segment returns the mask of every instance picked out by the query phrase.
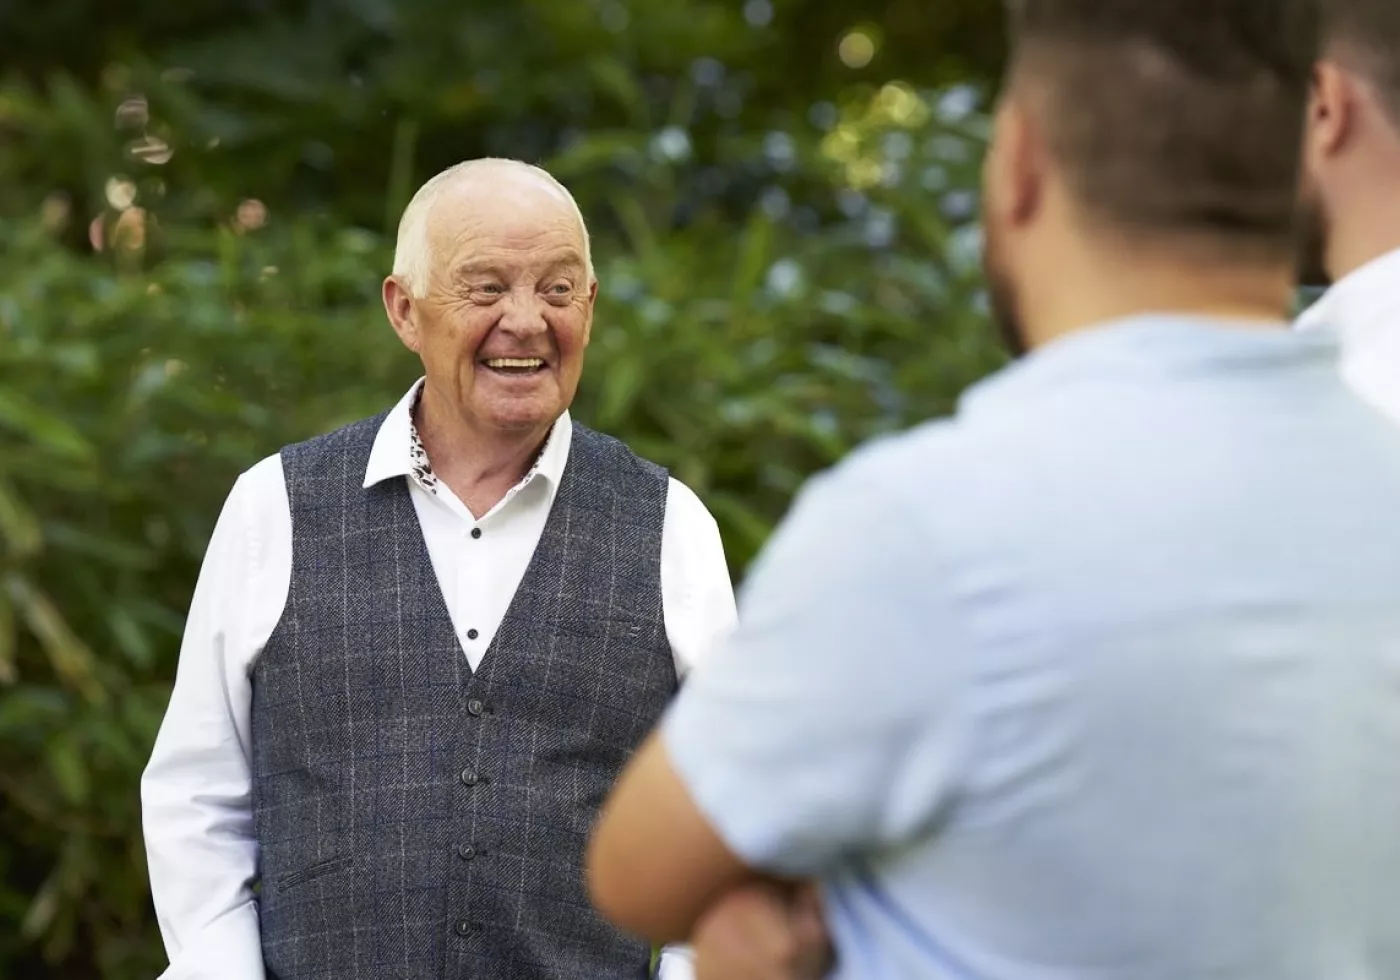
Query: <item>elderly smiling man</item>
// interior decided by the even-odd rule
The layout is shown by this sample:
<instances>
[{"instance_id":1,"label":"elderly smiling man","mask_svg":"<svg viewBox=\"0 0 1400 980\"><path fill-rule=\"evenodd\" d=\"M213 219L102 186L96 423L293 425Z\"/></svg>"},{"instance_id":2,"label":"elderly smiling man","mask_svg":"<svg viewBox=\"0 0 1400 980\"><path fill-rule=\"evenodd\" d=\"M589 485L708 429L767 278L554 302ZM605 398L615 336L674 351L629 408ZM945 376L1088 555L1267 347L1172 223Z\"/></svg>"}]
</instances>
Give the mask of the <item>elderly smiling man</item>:
<instances>
[{"instance_id":1,"label":"elderly smiling man","mask_svg":"<svg viewBox=\"0 0 1400 980\"><path fill-rule=\"evenodd\" d=\"M571 195L546 172L514 161L482 160L459 165L427 182L406 209L383 301L399 339L421 358L425 375L391 411L273 455L239 477L215 529L189 615L174 693L141 787L151 884L171 967L165 977L207 980L601 980L646 975L650 948L605 923L589 906L580 874L586 836L608 787L674 693L680 676L734 620L733 596L715 522L693 493L613 440L569 421L591 328L596 290L586 229ZM661 977L688 974L686 960L662 955Z\"/></svg>"}]
</instances>

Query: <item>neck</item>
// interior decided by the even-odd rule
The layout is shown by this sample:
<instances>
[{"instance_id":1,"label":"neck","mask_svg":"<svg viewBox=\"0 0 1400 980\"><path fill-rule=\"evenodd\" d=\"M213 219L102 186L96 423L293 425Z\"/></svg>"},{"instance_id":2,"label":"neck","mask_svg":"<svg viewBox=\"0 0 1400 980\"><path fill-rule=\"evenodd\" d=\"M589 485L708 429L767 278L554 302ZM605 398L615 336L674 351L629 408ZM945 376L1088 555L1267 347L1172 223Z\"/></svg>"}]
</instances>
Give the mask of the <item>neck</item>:
<instances>
[{"instance_id":1,"label":"neck","mask_svg":"<svg viewBox=\"0 0 1400 980\"><path fill-rule=\"evenodd\" d=\"M1135 245L1081 251L1076 259L1072 252L1058 263L1046 263L1033 291L1027 290L1023 300L1031 346L1039 346L1080 329L1131 316L1166 313L1226 320L1242 325L1287 323L1296 288L1292 271L1285 261L1192 260Z\"/></svg>"},{"instance_id":2,"label":"neck","mask_svg":"<svg viewBox=\"0 0 1400 980\"><path fill-rule=\"evenodd\" d=\"M465 422L452 404L434 396L430 388L425 388L414 421L436 477L448 486L477 518L490 510L530 471L551 431L553 421L532 428L483 431Z\"/></svg>"},{"instance_id":3,"label":"neck","mask_svg":"<svg viewBox=\"0 0 1400 980\"><path fill-rule=\"evenodd\" d=\"M1358 201L1347 219L1335 219L1329 233L1330 241L1327 263L1329 276L1334 281L1340 280L1370 262L1400 248L1400 185L1393 190L1372 194Z\"/></svg>"}]
</instances>

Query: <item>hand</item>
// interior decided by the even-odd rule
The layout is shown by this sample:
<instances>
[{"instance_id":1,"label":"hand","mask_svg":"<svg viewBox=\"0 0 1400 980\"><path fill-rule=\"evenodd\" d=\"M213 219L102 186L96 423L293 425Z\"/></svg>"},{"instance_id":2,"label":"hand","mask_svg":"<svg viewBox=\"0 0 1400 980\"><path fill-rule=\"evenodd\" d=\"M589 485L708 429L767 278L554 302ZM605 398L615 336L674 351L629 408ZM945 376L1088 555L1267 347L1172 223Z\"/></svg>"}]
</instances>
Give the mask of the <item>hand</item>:
<instances>
[{"instance_id":1,"label":"hand","mask_svg":"<svg viewBox=\"0 0 1400 980\"><path fill-rule=\"evenodd\" d=\"M695 955L695 980L820 980L830 971L835 957L826 932L819 894L814 885L781 885L769 882L757 882L732 889L712 904L697 924L691 943Z\"/></svg>"}]
</instances>

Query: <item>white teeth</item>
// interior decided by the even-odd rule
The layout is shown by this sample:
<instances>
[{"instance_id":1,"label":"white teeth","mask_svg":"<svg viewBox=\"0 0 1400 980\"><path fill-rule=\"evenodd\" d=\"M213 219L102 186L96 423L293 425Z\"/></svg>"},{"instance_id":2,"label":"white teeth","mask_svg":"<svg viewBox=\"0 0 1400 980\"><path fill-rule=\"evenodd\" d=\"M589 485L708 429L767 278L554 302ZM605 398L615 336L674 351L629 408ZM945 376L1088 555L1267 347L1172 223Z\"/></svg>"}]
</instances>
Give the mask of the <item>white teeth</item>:
<instances>
[{"instance_id":1,"label":"white teeth","mask_svg":"<svg viewBox=\"0 0 1400 980\"><path fill-rule=\"evenodd\" d=\"M542 367L544 361L539 358L495 358L484 361L487 366L493 368L508 368L531 369Z\"/></svg>"}]
</instances>

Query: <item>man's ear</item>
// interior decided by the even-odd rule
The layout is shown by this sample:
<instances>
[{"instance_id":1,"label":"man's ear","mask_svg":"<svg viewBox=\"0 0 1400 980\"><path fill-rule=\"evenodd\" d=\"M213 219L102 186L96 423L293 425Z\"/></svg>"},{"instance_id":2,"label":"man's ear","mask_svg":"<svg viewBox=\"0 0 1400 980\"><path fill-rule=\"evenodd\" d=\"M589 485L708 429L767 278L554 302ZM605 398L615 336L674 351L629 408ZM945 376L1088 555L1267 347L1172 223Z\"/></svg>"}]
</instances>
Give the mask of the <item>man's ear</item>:
<instances>
[{"instance_id":1,"label":"man's ear","mask_svg":"<svg viewBox=\"0 0 1400 980\"><path fill-rule=\"evenodd\" d=\"M591 281L586 302L586 317L583 338L584 346L587 346L591 338L591 330L599 284L596 278Z\"/></svg>"},{"instance_id":2,"label":"man's ear","mask_svg":"<svg viewBox=\"0 0 1400 980\"><path fill-rule=\"evenodd\" d=\"M392 326L402 343L411 351L419 354L421 344L414 307L414 297L401 281L392 275L383 280L382 297L385 309Z\"/></svg>"},{"instance_id":3,"label":"man's ear","mask_svg":"<svg viewBox=\"0 0 1400 980\"><path fill-rule=\"evenodd\" d=\"M996 111L993 136L984 167L984 207L992 212L987 216L1003 229L1023 226L1033 220L1042 207L1048 173L1049 156L1039 128L1032 117L1014 96L1007 96Z\"/></svg>"},{"instance_id":4,"label":"man's ear","mask_svg":"<svg viewBox=\"0 0 1400 980\"><path fill-rule=\"evenodd\" d=\"M1360 94L1356 79L1337 62L1323 59L1314 65L1312 89L1308 105L1307 120L1307 150L1312 161L1317 162L1331 158L1345 148L1355 128Z\"/></svg>"}]
</instances>

